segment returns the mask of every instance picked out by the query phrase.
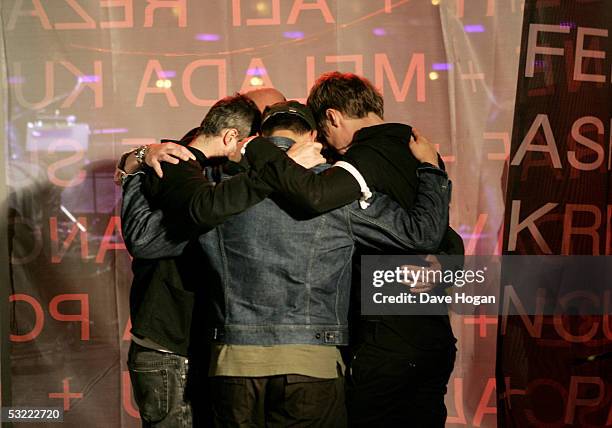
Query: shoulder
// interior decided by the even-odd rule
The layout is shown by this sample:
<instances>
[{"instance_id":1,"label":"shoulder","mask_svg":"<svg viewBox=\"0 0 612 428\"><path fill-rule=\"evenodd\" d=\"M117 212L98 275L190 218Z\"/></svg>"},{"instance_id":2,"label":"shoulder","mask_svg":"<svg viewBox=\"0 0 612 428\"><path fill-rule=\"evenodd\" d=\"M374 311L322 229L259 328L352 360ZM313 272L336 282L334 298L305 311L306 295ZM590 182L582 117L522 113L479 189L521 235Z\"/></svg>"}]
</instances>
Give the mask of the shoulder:
<instances>
[{"instance_id":1,"label":"shoulder","mask_svg":"<svg viewBox=\"0 0 612 428\"><path fill-rule=\"evenodd\" d=\"M369 164L373 162L378 156L381 149L376 147L373 143L364 141L355 144L350 147L344 155L342 159L352 162L362 163Z\"/></svg>"},{"instance_id":2,"label":"shoulder","mask_svg":"<svg viewBox=\"0 0 612 428\"><path fill-rule=\"evenodd\" d=\"M204 169L198 161L192 160L186 161L180 160L177 164L173 164L168 162L162 162L162 169L164 173L168 172L172 174L181 173L188 173L196 171L201 173Z\"/></svg>"},{"instance_id":3,"label":"shoulder","mask_svg":"<svg viewBox=\"0 0 612 428\"><path fill-rule=\"evenodd\" d=\"M159 178L153 169L147 168L143 182L146 193L150 196L154 196L182 185L187 180L197 178L205 179L202 166L196 161L181 161L177 164L173 164L166 162L162 163L163 178Z\"/></svg>"},{"instance_id":4,"label":"shoulder","mask_svg":"<svg viewBox=\"0 0 612 428\"><path fill-rule=\"evenodd\" d=\"M325 163L324 163L311 168L311 172L312 171L317 174L321 173L331 168L332 166L331 164Z\"/></svg>"}]
</instances>

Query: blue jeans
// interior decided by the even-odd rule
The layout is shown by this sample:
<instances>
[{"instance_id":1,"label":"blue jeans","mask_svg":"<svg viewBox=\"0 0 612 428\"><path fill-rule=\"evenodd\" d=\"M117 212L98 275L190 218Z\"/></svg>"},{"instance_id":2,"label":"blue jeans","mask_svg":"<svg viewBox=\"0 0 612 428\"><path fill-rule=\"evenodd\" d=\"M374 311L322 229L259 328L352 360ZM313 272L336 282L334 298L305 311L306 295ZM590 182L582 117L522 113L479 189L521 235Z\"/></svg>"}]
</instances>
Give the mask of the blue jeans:
<instances>
[{"instance_id":1,"label":"blue jeans","mask_svg":"<svg viewBox=\"0 0 612 428\"><path fill-rule=\"evenodd\" d=\"M132 342L130 346L128 357L128 367L135 401L139 408L143 427L174 428L187 427L191 428L193 423L191 399L187 395L187 377L189 360L181 355L160 352L144 347Z\"/></svg>"}]
</instances>

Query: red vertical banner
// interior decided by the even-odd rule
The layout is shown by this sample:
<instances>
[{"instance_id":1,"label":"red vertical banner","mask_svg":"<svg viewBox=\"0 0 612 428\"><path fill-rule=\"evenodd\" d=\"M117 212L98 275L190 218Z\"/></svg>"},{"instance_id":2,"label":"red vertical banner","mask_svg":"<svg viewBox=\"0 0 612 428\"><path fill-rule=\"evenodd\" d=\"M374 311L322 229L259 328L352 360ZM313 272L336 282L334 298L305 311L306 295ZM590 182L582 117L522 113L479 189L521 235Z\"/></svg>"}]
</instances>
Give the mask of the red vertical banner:
<instances>
[{"instance_id":1,"label":"red vertical banner","mask_svg":"<svg viewBox=\"0 0 612 428\"><path fill-rule=\"evenodd\" d=\"M503 248L505 254L525 255L538 254L610 256L610 208L612 201L612 140L610 132L612 125L612 42L612 9L608 0L563 1L533 0L525 3L520 63L508 178ZM542 317L532 313L521 316L502 316L498 332L497 387L498 397L498 422L500 426L609 426L612 397L612 360L604 357L612 350L612 338L606 316L581 317L569 314ZM562 293L561 284L548 284L552 289ZM601 295L602 304L609 296Z\"/></svg>"}]
</instances>

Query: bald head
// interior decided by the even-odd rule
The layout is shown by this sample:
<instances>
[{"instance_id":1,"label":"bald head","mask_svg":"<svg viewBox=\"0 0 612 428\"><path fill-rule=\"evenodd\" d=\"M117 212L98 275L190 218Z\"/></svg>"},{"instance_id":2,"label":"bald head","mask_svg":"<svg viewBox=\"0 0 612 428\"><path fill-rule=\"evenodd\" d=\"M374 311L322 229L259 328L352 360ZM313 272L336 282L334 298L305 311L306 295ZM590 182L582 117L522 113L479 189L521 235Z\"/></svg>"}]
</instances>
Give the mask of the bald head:
<instances>
[{"instance_id":1,"label":"bald head","mask_svg":"<svg viewBox=\"0 0 612 428\"><path fill-rule=\"evenodd\" d=\"M258 89L252 90L244 93L244 95L252 100L257 106L261 112L268 106L280 102L287 100L281 92L274 88L260 88Z\"/></svg>"}]
</instances>

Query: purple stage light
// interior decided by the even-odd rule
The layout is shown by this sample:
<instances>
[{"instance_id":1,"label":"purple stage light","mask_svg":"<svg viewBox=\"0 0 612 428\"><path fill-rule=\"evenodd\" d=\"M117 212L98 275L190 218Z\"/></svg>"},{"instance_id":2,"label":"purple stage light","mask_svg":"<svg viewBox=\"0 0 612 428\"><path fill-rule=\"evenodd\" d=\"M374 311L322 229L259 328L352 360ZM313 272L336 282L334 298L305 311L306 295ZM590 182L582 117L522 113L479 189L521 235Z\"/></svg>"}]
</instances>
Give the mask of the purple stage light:
<instances>
[{"instance_id":1,"label":"purple stage light","mask_svg":"<svg viewBox=\"0 0 612 428\"><path fill-rule=\"evenodd\" d=\"M438 71L442 71L451 70L453 67L454 66L450 63L433 63L432 65L432 69Z\"/></svg>"},{"instance_id":2,"label":"purple stage light","mask_svg":"<svg viewBox=\"0 0 612 428\"><path fill-rule=\"evenodd\" d=\"M105 129L101 129L93 130L92 134L110 134L127 133L129 129L125 128L103 128Z\"/></svg>"},{"instance_id":3,"label":"purple stage light","mask_svg":"<svg viewBox=\"0 0 612 428\"><path fill-rule=\"evenodd\" d=\"M252 76L262 76L267 74L266 69L261 67L255 67L253 68L249 68L247 71L247 75Z\"/></svg>"},{"instance_id":4,"label":"purple stage light","mask_svg":"<svg viewBox=\"0 0 612 428\"><path fill-rule=\"evenodd\" d=\"M304 32L296 31L288 31L283 33L283 37L290 39L300 39L304 38Z\"/></svg>"},{"instance_id":5,"label":"purple stage light","mask_svg":"<svg viewBox=\"0 0 612 428\"><path fill-rule=\"evenodd\" d=\"M560 22L559 26L562 27L573 29L577 27L576 23L571 21L564 21Z\"/></svg>"},{"instance_id":6,"label":"purple stage light","mask_svg":"<svg viewBox=\"0 0 612 428\"><path fill-rule=\"evenodd\" d=\"M25 78L22 76L11 76L13 77L9 77L8 80L9 84L20 84L25 83Z\"/></svg>"},{"instance_id":7,"label":"purple stage light","mask_svg":"<svg viewBox=\"0 0 612 428\"><path fill-rule=\"evenodd\" d=\"M157 74L160 79L168 79L176 77L176 71L170 70L163 70Z\"/></svg>"},{"instance_id":8,"label":"purple stage light","mask_svg":"<svg viewBox=\"0 0 612 428\"><path fill-rule=\"evenodd\" d=\"M99 81L100 80L100 76L96 75L83 75L78 78L79 82L84 83L94 83Z\"/></svg>"},{"instance_id":9,"label":"purple stage light","mask_svg":"<svg viewBox=\"0 0 612 428\"><path fill-rule=\"evenodd\" d=\"M385 29L383 28L374 28L372 31L373 34L377 36L385 36L387 33Z\"/></svg>"},{"instance_id":10,"label":"purple stage light","mask_svg":"<svg viewBox=\"0 0 612 428\"><path fill-rule=\"evenodd\" d=\"M478 33L485 32L485 29L483 25L478 24L476 25L465 25L464 28L465 32L470 33Z\"/></svg>"},{"instance_id":11,"label":"purple stage light","mask_svg":"<svg viewBox=\"0 0 612 428\"><path fill-rule=\"evenodd\" d=\"M219 34L205 33L198 33L200 34L196 34L195 39L201 41L218 41L222 38Z\"/></svg>"}]
</instances>

